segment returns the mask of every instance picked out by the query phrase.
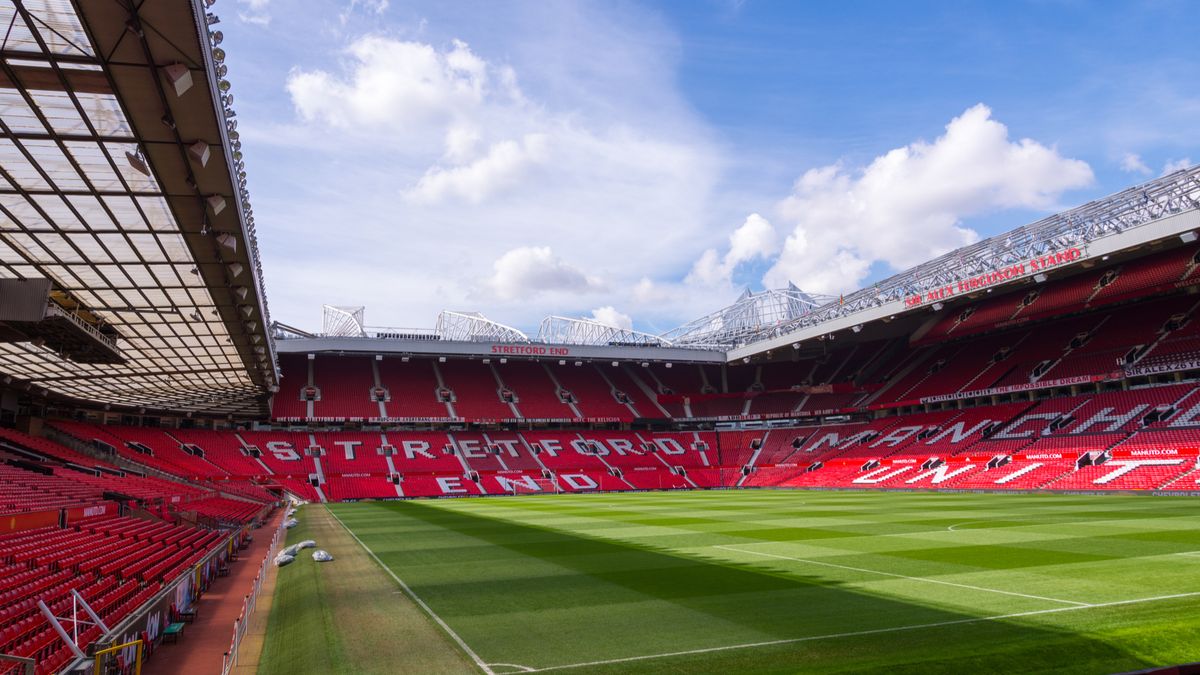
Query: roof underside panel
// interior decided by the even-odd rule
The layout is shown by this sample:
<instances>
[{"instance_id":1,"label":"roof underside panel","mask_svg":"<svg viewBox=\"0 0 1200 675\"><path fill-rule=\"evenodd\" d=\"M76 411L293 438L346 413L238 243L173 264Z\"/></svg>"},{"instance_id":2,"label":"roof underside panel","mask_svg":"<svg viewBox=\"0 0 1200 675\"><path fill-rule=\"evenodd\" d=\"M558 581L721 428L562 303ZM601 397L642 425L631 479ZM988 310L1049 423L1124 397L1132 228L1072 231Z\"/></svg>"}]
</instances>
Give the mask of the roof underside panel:
<instances>
[{"instance_id":1,"label":"roof underside panel","mask_svg":"<svg viewBox=\"0 0 1200 675\"><path fill-rule=\"evenodd\" d=\"M211 96L210 69L202 51L211 48L191 2L152 3L140 16L125 16L121 4L67 0L3 0L0 11L0 279L47 278L100 325L115 330L123 364L79 364L32 342L0 344L0 372L53 394L105 404L180 411L258 415L266 413L265 396L272 382L262 354L271 357L265 317L246 318L265 308L256 269L245 249L223 255L208 231L242 232L240 200L226 157L223 106ZM156 62L186 64L195 83L177 102L164 95ZM204 139L213 150L207 164L190 164L180 137L186 124L192 139ZM212 193L223 196L232 206L210 216L204 198ZM243 266L239 287L231 284L230 262ZM141 22L144 41L125 28L127 20ZM160 122L174 117L175 129Z\"/></svg>"}]
</instances>

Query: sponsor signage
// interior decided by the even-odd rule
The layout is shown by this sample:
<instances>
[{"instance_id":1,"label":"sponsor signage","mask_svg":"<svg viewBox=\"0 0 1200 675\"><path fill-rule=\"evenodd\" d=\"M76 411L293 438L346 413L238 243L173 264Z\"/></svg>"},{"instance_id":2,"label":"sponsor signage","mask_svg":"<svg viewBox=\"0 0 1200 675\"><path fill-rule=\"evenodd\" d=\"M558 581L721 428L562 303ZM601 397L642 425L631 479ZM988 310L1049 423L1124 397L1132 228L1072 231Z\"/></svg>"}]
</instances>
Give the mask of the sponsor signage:
<instances>
[{"instance_id":1,"label":"sponsor signage","mask_svg":"<svg viewBox=\"0 0 1200 675\"><path fill-rule=\"evenodd\" d=\"M525 344L495 344L490 346L490 353L495 355L510 356L571 356L571 351L569 347L562 347L541 345Z\"/></svg>"},{"instance_id":2,"label":"sponsor signage","mask_svg":"<svg viewBox=\"0 0 1200 675\"><path fill-rule=\"evenodd\" d=\"M1130 377L1160 373L1182 371L1200 369L1200 358L1191 358L1172 361L1161 362L1144 365L1137 365L1123 368L1125 376Z\"/></svg>"},{"instance_id":3,"label":"sponsor signage","mask_svg":"<svg viewBox=\"0 0 1200 675\"><path fill-rule=\"evenodd\" d=\"M1017 392L1082 384L1089 384L1107 379L1111 376L1085 375L1012 385L924 397L919 399L919 403L934 403L986 396L999 395Z\"/></svg>"},{"instance_id":4,"label":"sponsor signage","mask_svg":"<svg viewBox=\"0 0 1200 675\"><path fill-rule=\"evenodd\" d=\"M1078 247L1073 247L1060 251L1055 251L985 273L964 279L933 289L921 294L914 294L904 298L905 308L916 307L935 302L947 300L957 296L988 288L1052 268L1066 265L1081 259L1084 254Z\"/></svg>"},{"instance_id":5,"label":"sponsor signage","mask_svg":"<svg viewBox=\"0 0 1200 675\"><path fill-rule=\"evenodd\" d=\"M1110 452L1113 457L1133 458L1144 457L1194 457L1200 454L1200 449L1196 448L1140 448L1124 449L1117 447Z\"/></svg>"}]
</instances>

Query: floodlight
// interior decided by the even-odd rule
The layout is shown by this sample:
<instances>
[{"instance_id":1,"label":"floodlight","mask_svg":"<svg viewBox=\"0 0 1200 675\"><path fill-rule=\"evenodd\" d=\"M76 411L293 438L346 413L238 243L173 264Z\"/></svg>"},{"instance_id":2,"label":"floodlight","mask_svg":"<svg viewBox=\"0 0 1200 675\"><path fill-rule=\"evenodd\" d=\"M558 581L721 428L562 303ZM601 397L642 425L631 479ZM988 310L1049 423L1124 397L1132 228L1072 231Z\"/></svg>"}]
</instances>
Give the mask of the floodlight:
<instances>
[{"instance_id":1,"label":"floodlight","mask_svg":"<svg viewBox=\"0 0 1200 675\"><path fill-rule=\"evenodd\" d=\"M162 70L164 75L173 88L177 97L181 97L185 93L193 86L193 79L190 71L186 65L178 63L174 63L163 67Z\"/></svg>"},{"instance_id":2,"label":"floodlight","mask_svg":"<svg viewBox=\"0 0 1200 675\"><path fill-rule=\"evenodd\" d=\"M1191 243L1197 240L1198 236L1195 231L1190 231L1181 234L1180 238L1183 243Z\"/></svg>"},{"instance_id":3,"label":"floodlight","mask_svg":"<svg viewBox=\"0 0 1200 675\"><path fill-rule=\"evenodd\" d=\"M211 152L209 144L201 140L198 140L188 146L188 152L189 156L203 167L205 167L211 156Z\"/></svg>"},{"instance_id":4,"label":"floodlight","mask_svg":"<svg viewBox=\"0 0 1200 675\"><path fill-rule=\"evenodd\" d=\"M143 157L141 156L140 151L136 154L132 152L126 151L125 155L130 166L137 171L148 177L151 175L148 167Z\"/></svg>"},{"instance_id":5,"label":"floodlight","mask_svg":"<svg viewBox=\"0 0 1200 675\"><path fill-rule=\"evenodd\" d=\"M1042 273L1038 273L1033 278L1036 283L1043 283L1047 280L1047 276Z\"/></svg>"},{"instance_id":6,"label":"floodlight","mask_svg":"<svg viewBox=\"0 0 1200 675\"><path fill-rule=\"evenodd\" d=\"M231 276L235 278L239 276L243 273L244 269L243 265L237 262L231 262L226 266Z\"/></svg>"},{"instance_id":7,"label":"floodlight","mask_svg":"<svg viewBox=\"0 0 1200 675\"><path fill-rule=\"evenodd\" d=\"M218 244L232 252L236 252L238 242L236 237L230 233L226 232L221 232L215 237Z\"/></svg>"},{"instance_id":8,"label":"floodlight","mask_svg":"<svg viewBox=\"0 0 1200 675\"><path fill-rule=\"evenodd\" d=\"M222 196L213 194L207 197L206 199L208 206L212 211L214 215L218 215L222 211L223 211L226 205L226 201Z\"/></svg>"}]
</instances>

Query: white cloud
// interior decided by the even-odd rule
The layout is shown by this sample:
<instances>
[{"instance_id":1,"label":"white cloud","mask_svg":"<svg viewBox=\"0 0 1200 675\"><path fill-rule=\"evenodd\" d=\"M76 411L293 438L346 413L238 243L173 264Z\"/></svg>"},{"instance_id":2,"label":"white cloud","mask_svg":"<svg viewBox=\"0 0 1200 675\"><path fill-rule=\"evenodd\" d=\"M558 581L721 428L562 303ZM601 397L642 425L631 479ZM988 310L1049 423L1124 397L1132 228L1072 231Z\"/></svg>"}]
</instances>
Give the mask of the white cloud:
<instances>
[{"instance_id":1,"label":"white cloud","mask_svg":"<svg viewBox=\"0 0 1200 675\"><path fill-rule=\"evenodd\" d=\"M686 280L687 282L710 286L729 283L735 270L739 264L756 259L767 259L778 251L777 233L771 223L757 213L752 213L745 222L729 236L730 247L722 259L715 249L707 249L693 266Z\"/></svg>"},{"instance_id":2,"label":"white cloud","mask_svg":"<svg viewBox=\"0 0 1200 675\"><path fill-rule=\"evenodd\" d=\"M474 54L466 43L454 40L450 50L440 51L428 44L368 35L354 41L345 52L350 58L347 75L341 76L323 70L295 71L288 77L287 88L297 110L303 119L322 123L348 131L375 134L385 130L402 136L422 134L434 127L452 125L479 107L490 92L491 74L486 64Z\"/></svg>"},{"instance_id":3,"label":"white cloud","mask_svg":"<svg viewBox=\"0 0 1200 675\"><path fill-rule=\"evenodd\" d=\"M1193 164L1192 160L1188 157L1187 157L1176 160L1168 160L1164 166L1162 175L1166 175L1180 170L1190 168Z\"/></svg>"},{"instance_id":4,"label":"white cloud","mask_svg":"<svg viewBox=\"0 0 1200 675\"><path fill-rule=\"evenodd\" d=\"M429 168L414 188L406 192L406 197L419 203L432 204L456 197L476 205L498 191L515 183L526 168L545 161L548 154L548 142L545 134L528 134L519 141L503 141L491 146L486 155L468 164L446 168L439 165ZM462 156L470 152L461 137L449 137L447 145L447 156Z\"/></svg>"},{"instance_id":5,"label":"white cloud","mask_svg":"<svg viewBox=\"0 0 1200 675\"><path fill-rule=\"evenodd\" d=\"M390 5L389 0L349 0L349 2L338 15L339 21L344 26L356 12L360 7L364 12L378 16L384 14Z\"/></svg>"},{"instance_id":6,"label":"white cloud","mask_svg":"<svg viewBox=\"0 0 1200 675\"><path fill-rule=\"evenodd\" d=\"M1123 155L1120 163L1122 171L1129 173L1134 173L1146 175L1151 174L1152 170L1145 164L1138 154L1128 152Z\"/></svg>"},{"instance_id":7,"label":"white cloud","mask_svg":"<svg viewBox=\"0 0 1200 675\"><path fill-rule=\"evenodd\" d=\"M835 165L809 170L794 184L793 193L778 206L781 217L797 224L785 241L782 253L763 279L767 287L781 287L792 281L805 290L818 293L836 293L858 288L876 262L901 270L978 239L978 233L962 224L963 218L1004 209L1052 209L1062 192L1092 184L1094 174L1085 162L1060 156L1057 150L1030 139L1010 141L1007 127L991 118L990 109L980 103L947 124L945 134L932 142L918 141L886 153L858 171Z\"/></svg>"},{"instance_id":8,"label":"white cloud","mask_svg":"<svg viewBox=\"0 0 1200 675\"><path fill-rule=\"evenodd\" d=\"M582 293L602 290L604 286L601 280L566 262L554 254L550 247L520 247L507 252L493 263L494 274L487 280L487 284L500 300L522 300L553 292L569 292Z\"/></svg>"},{"instance_id":9,"label":"white cloud","mask_svg":"<svg viewBox=\"0 0 1200 675\"><path fill-rule=\"evenodd\" d=\"M592 320L610 327L627 330L631 330L633 326L632 318L628 315L621 312L610 305L593 309L591 317Z\"/></svg>"},{"instance_id":10,"label":"white cloud","mask_svg":"<svg viewBox=\"0 0 1200 675\"><path fill-rule=\"evenodd\" d=\"M644 21L638 8L615 10L566 3L547 6L546 12L575 15L568 21L548 21L540 12L525 12L529 25L502 31L503 61L495 55L496 45L480 37L470 44L437 34L438 22L404 40L376 33L348 39L337 60L292 70L286 82L294 115L269 126L240 126L244 142L288 158L270 179L282 185L308 185L304 199L254 200L262 219L290 223L287 231L261 233L274 305L280 317L299 315L299 308L327 301L368 305L373 315L392 325L428 325L441 307L477 310L506 323L534 330L544 315L587 316L595 307L618 306L643 320L670 322L712 303L711 294L679 294L679 280L698 255L699 242L716 240L707 230L730 216L710 200L720 171L719 148L668 76L675 64L656 52L671 40ZM332 261L351 261L355 267L375 270L371 285L347 269L320 287L293 271ZM642 276L662 281L676 300L648 311L629 297ZM613 11L637 14L619 25L611 23ZM513 20L504 11L487 23Z\"/></svg>"},{"instance_id":11,"label":"white cloud","mask_svg":"<svg viewBox=\"0 0 1200 675\"><path fill-rule=\"evenodd\" d=\"M271 17L270 18L269 7L270 0L238 0L238 4L246 6L247 11L238 11L237 14L239 19L244 22L251 24L263 26L269 25Z\"/></svg>"}]
</instances>

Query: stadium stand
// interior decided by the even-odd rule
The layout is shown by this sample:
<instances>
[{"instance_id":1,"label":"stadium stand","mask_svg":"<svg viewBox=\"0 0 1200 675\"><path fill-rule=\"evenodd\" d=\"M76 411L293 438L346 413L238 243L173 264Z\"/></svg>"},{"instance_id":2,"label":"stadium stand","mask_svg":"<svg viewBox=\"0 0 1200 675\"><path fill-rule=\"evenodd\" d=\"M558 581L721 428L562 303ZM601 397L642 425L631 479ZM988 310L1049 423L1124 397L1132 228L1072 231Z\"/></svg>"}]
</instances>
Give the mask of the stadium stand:
<instances>
[{"instance_id":1,"label":"stadium stand","mask_svg":"<svg viewBox=\"0 0 1200 675\"><path fill-rule=\"evenodd\" d=\"M52 323L5 318L0 333L0 653L34 657L39 673L57 672L75 656L36 607L40 599L59 615L80 595L108 622L149 613L171 585L214 572L265 513L287 498L317 502L558 492L751 488L1196 491L1200 468L1200 251L1194 227L1168 219L1195 215L1197 168L1181 171L1063 214L972 245L844 297L820 299L794 288L743 294L735 308L659 336L583 322L600 337L556 343L469 314L444 312L436 331L368 331L359 308L326 307L326 332L316 335L271 321L266 305L244 172L215 20L199 3L153 3L154 29L147 40L134 2L113 21L111 3L21 3L6 85L24 126L5 139L24 168L6 171L14 231L39 231L52 264L0 240L19 282L42 276ZM44 149L61 132L54 120L92 118L72 89L80 82L107 119L103 137L92 124L72 125L72 147L95 147L96 161L63 163ZM128 243L150 232L177 238L161 279L139 254L120 261L93 233ZM70 209L45 209L48 176L75 186ZM120 67L91 54L92 39L119 49ZM1019 278L986 281L1005 264L1022 268ZM220 139L201 162L194 139ZM34 63L73 74L34 78ZM80 627L80 646L100 637L99 627ZM762 300L781 301L785 311L762 312ZM54 26L69 26L71 55ZM187 83L168 72L186 62ZM114 203L139 204L114 218ZM145 86L166 81L175 94Z\"/></svg>"}]
</instances>

